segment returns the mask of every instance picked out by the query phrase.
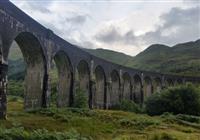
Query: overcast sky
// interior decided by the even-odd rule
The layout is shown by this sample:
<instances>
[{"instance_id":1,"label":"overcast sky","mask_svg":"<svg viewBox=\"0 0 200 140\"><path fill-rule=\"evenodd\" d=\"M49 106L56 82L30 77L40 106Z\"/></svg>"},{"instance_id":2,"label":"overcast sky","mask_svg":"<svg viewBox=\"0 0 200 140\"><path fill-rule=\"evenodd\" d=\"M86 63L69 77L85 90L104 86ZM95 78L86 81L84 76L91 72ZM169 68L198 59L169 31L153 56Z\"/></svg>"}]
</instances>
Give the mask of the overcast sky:
<instances>
[{"instance_id":1,"label":"overcast sky","mask_svg":"<svg viewBox=\"0 0 200 140\"><path fill-rule=\"evenodd\" d=\"M200 0L145 0L114 0L116 1L108 0L67 0L15 0L11 0L13 3L29 15L46 27L51 29L55 33L71 43L88 48L103 48L121 52L134 56L149 46L149 45L157 43L171 46L181 42L193 41L200 38Z\"/></svg>"}]
</instances>

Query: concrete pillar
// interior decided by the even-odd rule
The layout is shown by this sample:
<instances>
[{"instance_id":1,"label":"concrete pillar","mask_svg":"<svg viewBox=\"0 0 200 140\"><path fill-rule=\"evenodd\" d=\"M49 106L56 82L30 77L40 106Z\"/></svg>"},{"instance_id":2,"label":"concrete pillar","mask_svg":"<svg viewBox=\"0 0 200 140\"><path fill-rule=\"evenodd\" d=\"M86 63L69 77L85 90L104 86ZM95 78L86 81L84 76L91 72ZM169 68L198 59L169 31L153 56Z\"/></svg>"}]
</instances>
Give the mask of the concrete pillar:
<instances>
[{"instance_id":1,"label":"concrete pillar","mask_svg":"<svg viewBox=\"0 0 200 140\"><path fill-rule=\"evenodd\" d=\"M3 44L1 36L0 37L0 119L6 119L7 103L7 79L8 65L6 64L2 64L4 63L3 52Z\"/></svg>"},{"instance_id":2,"label":"concrete pillar","mask_svg":"<svg viewBox=\"0 0 200 140\"><path fill-rule=\"evenodd\" d=\"M72 91L71 102L71 106L73 106L75 101L75 97L77 90L78 88L79 90L79 83L78 76L78 72L76 68L75 67L73 71L73 75L72 82L73 80L72 85Z\"/></svg>"},{"instance_id":3,"label":"concrete pillar","mask_svg":"<svg viewBox=\"0 0 200 140\"><path fill-rule=\"evenodd\" d=\"M6 119L7 103L7 95L6 97L7 93L7 77L8 65L2 64L1 62L0 67L0 119Z\"/></svg>"},{"instance_id":4,"label":"concrete pillar","mask_svg":"<svg viewBox=\"0 0 200 140\"><path fill-rule=\"evenodd\" d=\"M133 82L130 86L131 93L130 94L130 100L133 101L134 101L134 89Z\"/></svg>"},{"instance_id":5,"label":"concrete pillar","mask_svg":"<svg viewBox=\"0 0 200 140\"><path fill-rule=\"evenodd\" d=\"M110 76L108 80L106 83L106 88L105 86L106 90L106 95L105 99L106 97L105 102L106 100L105 105L106 110L107 109L111 108L111 101L110 103L111 93L112 91L111 86L112 82Z\"/></svg>"},{"instance_id":6,"label":"concrete pillar","mask_svg":"<svg viewBox=\"0 0 200 140\"><path fill-rule=\"evenodd\" d=\"M162 76L161 83L161 89L165 89L166 87L165 78L166 77Z\"/></svg>"},{"instance_id":7,"label":"concrete pillar","mask_svg":"<svg viewBox=\"0 0 200 140\"><path fill-rule=\"evenodd\" d=\"M53 47L55 47L55 44L51 41L49 35L50 37L50 33L48 31L47 41L46 39L45 46L47 50L46 49L47 53L46 51L47 55L46 68L46 73L44 77L44 91L47 92L43 94L46 96L42 97L45 99L45 103L42 105L45 107L49 107L51 102L51 79L50 74L51 68L53 61L52 55L53 53Z\"/></svg>"},{"instance_id":8,"label":"concrete pillar","mask_svg":"<svg viewBox=\"0 0 200 140\"><path fill-rule=\"evenodd\" d=\"M95 92L95 83L96 85L95 81L94 66L94 60L91 60L90 63L90 68L89 72L90 70L89 75L90 73L89 78L89 108L91 108L92 110L93 106L93 99Z\"/></svg>"}]
</instances>

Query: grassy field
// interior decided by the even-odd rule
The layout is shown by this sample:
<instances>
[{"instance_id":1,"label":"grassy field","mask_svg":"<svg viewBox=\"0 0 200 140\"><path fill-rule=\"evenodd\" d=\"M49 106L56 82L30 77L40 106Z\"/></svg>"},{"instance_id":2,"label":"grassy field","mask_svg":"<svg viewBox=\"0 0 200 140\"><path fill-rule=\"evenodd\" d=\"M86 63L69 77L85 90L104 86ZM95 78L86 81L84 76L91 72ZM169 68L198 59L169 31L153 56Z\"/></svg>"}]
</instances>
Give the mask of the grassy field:
<instances>
[{"instance_id":1,"label":"grassy field","mask_svg":"<svg viewBox=\"0 0 200 140\"><path fill-rule=\"evenodd\" d=\"M20 100L10 100L8 103L8 113L7 120L0 121L0 129L8 129L14 128L23 127L24 131L31 132L38 129L43 129L48 130L49 133L60 132L74 132L85 139L104 140L164 140L200 140L200 118L195 122L189 122L184 120L179 117L167 114L165 115L152 117L144 114L138 114L127 112L120 111L102 110L90 110L67 108L63 109L59 109L53 108L34 111L25 112L23 109L23 102Z\"/></svg>"}]
</instances>

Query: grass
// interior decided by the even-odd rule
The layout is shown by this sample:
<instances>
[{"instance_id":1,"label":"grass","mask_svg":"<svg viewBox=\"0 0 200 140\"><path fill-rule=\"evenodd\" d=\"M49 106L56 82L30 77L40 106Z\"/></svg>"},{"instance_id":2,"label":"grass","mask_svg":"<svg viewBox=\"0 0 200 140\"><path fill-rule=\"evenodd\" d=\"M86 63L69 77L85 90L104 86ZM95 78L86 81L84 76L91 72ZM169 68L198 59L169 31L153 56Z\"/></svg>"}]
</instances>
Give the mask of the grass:
<instances>
[{"instance_id":1,"label":"grass","mask_svg":"<svg viewBox=\"0 0 200 140\"><path fill-rule=\"evenodd\" d=\"M10 99L8 103L8 113L7 120L0 120L0 128L4 128L8 129L13 128L23 127L25 131L32 132L33 130L44 129L49 131L49 133L61 132L64 133L68 132L75 131L80 135L88 139L101 140L161 140L174 140L178 139L183 140L183 139L190 140L200 140L200 127L195 127L200 125L199 118L197 117L191 117L192 121L188 116L181 116L179 115L175 116L170 114L159 116L152 117L144 114L137 114L128 112L107 110L92 110L84 109L66 108L60 109L52 108L26 112L23 109L23 102L20 100L14 100ZM184 122L186 123L181 123L181 121Z\"/></svg>"}]
</instances>

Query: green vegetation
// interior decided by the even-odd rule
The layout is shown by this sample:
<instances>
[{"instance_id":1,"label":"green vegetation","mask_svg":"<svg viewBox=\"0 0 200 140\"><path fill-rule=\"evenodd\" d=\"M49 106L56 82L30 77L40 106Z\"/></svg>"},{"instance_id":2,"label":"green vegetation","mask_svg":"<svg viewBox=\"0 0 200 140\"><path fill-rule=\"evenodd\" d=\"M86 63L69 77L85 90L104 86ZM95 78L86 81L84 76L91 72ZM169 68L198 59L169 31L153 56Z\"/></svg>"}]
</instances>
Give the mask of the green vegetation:
<instances>
[{"instance_id":1,"label":"green vegetation","mask_svg":"<svg viewBox=\"0 0 200 140\"><path fill-rule=\"evenodd\" d=\"M26 130L22 127L18 127L14 128L6 129L0 128L0 139L7 140L40 140L62 140L71 139L76 140L74 139L81 140L87 140L87 138L85 138L75 131L63 132L64 133L56 132L49 132L48 130L44 129L38 129L31 132Z\"/></svg>"},{"instance_id":2,"label":"green vegetation","mask_svg":"<svg viewBox=\"0 0 200 140\"><path fill-rule=\"evenodd\" d=\"M176 114L185 114L196 115L200 115L200 92L199 88L191 84L186 84L188 85L183 85L175 87L172 87L164 90L160 93L156 93L151 96L148 98L147 99L145 104L147 113L151 115L159 115L165 112L170 112Z\"/></svg>"},{"instance_id":3,"label":"green vegetation","mask_svg":"<svg viewBox=\"0 0 200 140\"><path fill-rule=\"evenodd\" d=\"M128 66L140 69L153 71L165 73L176 74L181 75L200 76L200 55L199 57L200 49L200 40L198 40L194 42L189 42L175 45L175 46L170 47L163 45L158 44L152 45L148 48L134 57L131 61L127 62L127 66Z\"/></svg>"},{"instance_id":4,"label":"green vegetation","mask_svg":"<svg viewBox=\"0 0 200 140\"><path fill-rule=\"evenodd\" d=\"M122 65L126 65L127 62L133 59L133 57L125 54L124 53L116 52L111 50L101 49L83 49L93 55L111 62Z\"/></svg>"},{"instance_id":5,"label":"green vegetation","mask_svg":"<svg viewBox=\"0 0 200 140\"><path fill-rule=\"evenodd\" d=\"M8 94L10 95L24 97L24 90L23 81L19 80L20 81L13 80L9 80L8 83Z\"/></svg>"},{"instance_id":6,"label":"green vegetation","mask_svg":"<svg viewBox=\"0 0 200 140\"><path fill-rule=\"evenodd\" d=\"M199 121L200 117L195 116L183 115L174 115L165 113L164 115L152 117L144 114L139 114L128 112L121 111L103 110L95 110L72 108L64 108L60 109L56 108L50 108L46 109L34 110L27 112L23 111L23 103L22 98L18 97L18 101L12 101L9 96L8 107L8 113L7 120L0 120L0 140L3 136L3 139L34 139L40 140L47 139L54 139L58 140L67 139L72 139L77 140L81 138L87 140L87 139L92 140L131 140L165 140L165 138L171 140L175 139L180 140L187 138L190 140L198 140L200 132Z\"/></svg>"},{"instance_id":7,"label":"green vegetation","mask_svg":"<svg viewBox=\"0 0 200 140\"><path fill-rule=\"evenodd\" d=\"M57 87L58 89L57 85L58 87L58 73L54 60L53 63L51 67L51 69L49 73L50 78L51 82L50 84L51 88L51 97L50 101L51 99L51 104L49 105L54 106L58 105L57 104L58 91Z\"/></svg>"},{"instance_id":8,"label":"green vegetation","mask_svg":"<svg viewBox=\"0 0 200 140\"><path fill-rule=\"evenodd\" d=\"M73 107L78 108L88 108L88 99L85 93L85 92L80 89L77 89L74 99L74 102Z\"/></svg>"},{"instance_id":9,"label":"green vegetation","mask_svg":"<svg viewBox=\"0 0 200 140\"><path fill-rule=\"evenodd\" d=\"M121 100L118 105L115 106L114 109L119 110L125 111L138 113L142 113L143 111L140 107L139 105L132 101L128 100Z\"/></svg>"}]
</instances>

